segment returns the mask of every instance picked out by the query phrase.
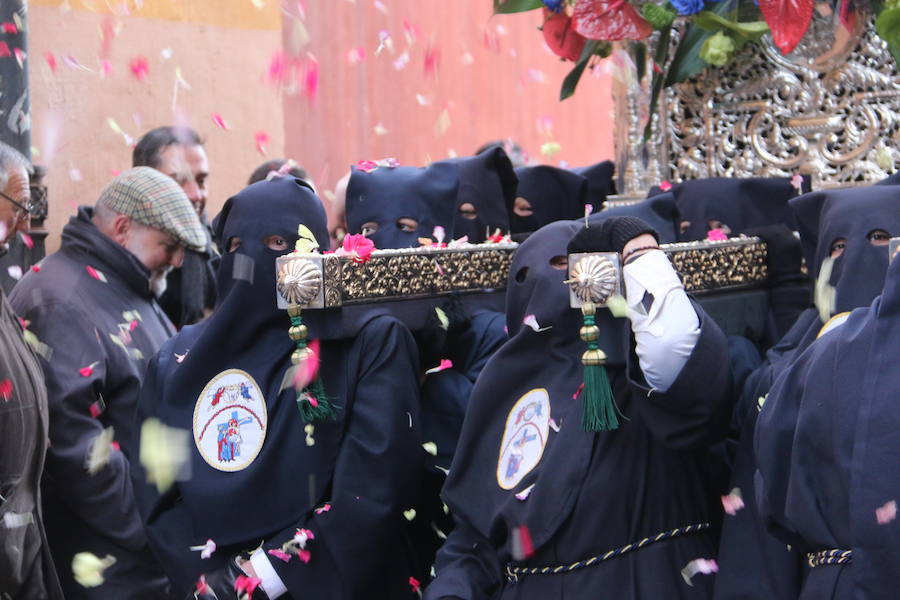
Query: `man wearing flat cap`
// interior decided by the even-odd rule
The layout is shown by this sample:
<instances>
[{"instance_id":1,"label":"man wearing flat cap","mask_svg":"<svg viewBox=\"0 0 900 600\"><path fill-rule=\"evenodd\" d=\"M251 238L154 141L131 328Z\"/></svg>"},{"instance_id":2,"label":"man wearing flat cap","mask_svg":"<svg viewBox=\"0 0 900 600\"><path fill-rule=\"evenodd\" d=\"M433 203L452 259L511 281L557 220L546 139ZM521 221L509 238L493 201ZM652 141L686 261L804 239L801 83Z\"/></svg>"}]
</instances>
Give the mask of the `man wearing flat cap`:
<instances>
[{"instance_id":1,"label":"man wearing flat cap","mask_svg":"<svg viewBox=\"0 0 900 600\"><path fill-rule=\"evenodd\" d=\"M136 599L166 598L168 583L149 549L134 499L129 474L129 460L137 460L138 449L133 447L133 413L146 364L175 330L156 302L168 270L181 264L185 248L202 249L206 242L202 226L186 195L173 179L147 166L127 170L107 184L93 208L82 206L63 229L61 247L22 278L11 295L11 304L37 339L47 385L50 422L43 495L47 536L57 571L67 599L96 598ZM102 583L84 575L92 564L102 566Z\"/></svg>"}]
</instances>

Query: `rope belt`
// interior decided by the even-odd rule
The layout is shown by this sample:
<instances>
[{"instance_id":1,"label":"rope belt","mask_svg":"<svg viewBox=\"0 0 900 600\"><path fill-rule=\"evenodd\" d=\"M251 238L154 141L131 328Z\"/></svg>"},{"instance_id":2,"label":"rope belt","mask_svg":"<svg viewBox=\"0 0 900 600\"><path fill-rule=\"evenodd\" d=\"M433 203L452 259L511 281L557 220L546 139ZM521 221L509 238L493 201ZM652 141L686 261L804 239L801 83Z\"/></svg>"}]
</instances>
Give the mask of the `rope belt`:
<instances>
[{"instance_id":1,"label":"rope belt","mask_svg":"<svg viewBox=\"0 0 900 600\"><path fill-rule=\"evenodd\" d=\"M613 559L627 553L638 550L650 544L690 533L696 533L710 528L710 522L704 522L659 533L593 557L566 565L542 567L520 567L510 563L506 565L506 578L511 583L517 582L520 576L531 575L550 575L570 572L595 565L605 561Z\"/></svg>"},{"instance_id":2,"label":"rope belt","mask_svg":"<svg viewBox=\"0 0 900 600\"><path fill-rule=\"evenodd\" d=\"M813 568L828 565L835 565L848 564L852 562L852 550L831 549L807 554L808 565Z\"/></svg>"}]
</instances>

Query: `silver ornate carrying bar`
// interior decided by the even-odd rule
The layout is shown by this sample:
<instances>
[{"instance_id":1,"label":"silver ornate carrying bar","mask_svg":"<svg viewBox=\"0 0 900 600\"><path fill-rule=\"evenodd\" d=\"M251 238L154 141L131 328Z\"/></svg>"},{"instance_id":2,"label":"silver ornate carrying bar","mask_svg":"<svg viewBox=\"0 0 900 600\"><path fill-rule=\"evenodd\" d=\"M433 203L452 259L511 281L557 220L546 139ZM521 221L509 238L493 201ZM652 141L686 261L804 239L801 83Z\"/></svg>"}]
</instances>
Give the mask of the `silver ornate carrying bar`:
<instances>
[{"instance_id":1,"label":"silver ornate carrying bar","mask_svg":"<svg viewBox=\"0 0 900 600\"><path fill-rule=\"evenodd\" d=\"M358 262L351 257L332 254L287 254L276 259L278 307L283 309L294 303L305 309L337 308L390 301L440 297L456 293L468 294L497 292L505 289L513 255L518 245L514 243L470 244L452 248L422 248L395 250L375 250L367 262ZM741 237L723 241L678 243L662 246L681 277L688 292L700 294L758 287L764 284L767 276L765 243L756 238Z\"/></svg>"}]
</instances>

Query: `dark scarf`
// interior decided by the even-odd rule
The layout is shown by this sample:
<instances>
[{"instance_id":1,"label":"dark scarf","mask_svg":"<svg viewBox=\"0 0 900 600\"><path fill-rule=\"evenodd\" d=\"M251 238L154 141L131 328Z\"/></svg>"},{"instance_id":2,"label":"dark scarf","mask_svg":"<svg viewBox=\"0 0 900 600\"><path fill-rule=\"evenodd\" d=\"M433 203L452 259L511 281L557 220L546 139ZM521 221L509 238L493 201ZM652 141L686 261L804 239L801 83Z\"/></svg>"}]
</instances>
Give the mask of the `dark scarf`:
<instances>
[{"instance_id":1,"label":"dark scarf","mask_svg":"<svg viewBox=\"0 0 900 600\"><path fill-rule=\"evenodd\" d=\"M420 246L418 238L432 238L436 226L444 227L448 238L453 235L452 226L458 208L457 200L461 166L453 160L433 163L427 167L380 167L370 172L353 167L348 186L346 200L346 217L349 234L359 234L363 225L368 222L378 223L378 230L370 236L377 249L408 248ZM397 224L397 220L404 217L414 219L418 224L416 231L402 231Z\"/></svg>"}]
</instances>

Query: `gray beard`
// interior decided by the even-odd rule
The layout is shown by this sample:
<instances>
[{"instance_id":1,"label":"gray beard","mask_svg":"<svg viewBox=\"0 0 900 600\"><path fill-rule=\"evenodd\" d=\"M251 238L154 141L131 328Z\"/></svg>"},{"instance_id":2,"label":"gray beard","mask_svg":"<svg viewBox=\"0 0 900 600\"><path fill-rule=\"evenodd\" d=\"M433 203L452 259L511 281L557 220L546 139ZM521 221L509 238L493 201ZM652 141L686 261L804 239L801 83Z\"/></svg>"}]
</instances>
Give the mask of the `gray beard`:
<instances>
[{"instance_id":1,"label":"gray beard","mask_svg":"<svg viewBox=\"0 0 900 600\"><path fill-rule=\"evenodd\" d=\"M167 277L173 267L168 267L163 270L157 272L152 275L149 281L150 290L156 298L160 298L165 292L167 288Z\"/></svg>"}]
</instances>

